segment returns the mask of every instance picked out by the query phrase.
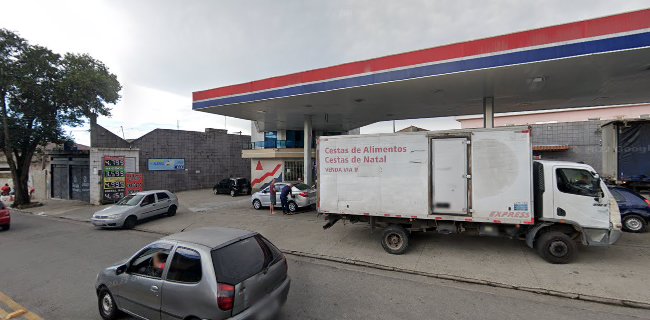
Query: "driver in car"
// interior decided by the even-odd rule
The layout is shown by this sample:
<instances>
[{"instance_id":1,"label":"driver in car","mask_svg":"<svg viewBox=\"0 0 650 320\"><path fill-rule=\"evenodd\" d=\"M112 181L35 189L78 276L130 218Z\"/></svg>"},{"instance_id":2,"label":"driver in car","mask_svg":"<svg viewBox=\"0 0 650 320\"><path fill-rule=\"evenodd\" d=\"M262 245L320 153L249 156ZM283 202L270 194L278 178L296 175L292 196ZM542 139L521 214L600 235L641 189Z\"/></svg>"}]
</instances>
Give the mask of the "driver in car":
<instances>
[{"instance_id":1,"label":"driver in car","mask_svg":"<svg viewBox=\"0 0 650 320\"><path fill-rule=\"evenodd\" d=\"M145 274L154 277L161 277L163 271L165 267L166 261L168 254L162 252L158 252L153 255L151 262L152 260L152 265L147 267L144 273Z\"/></svg>"}]
</instances>

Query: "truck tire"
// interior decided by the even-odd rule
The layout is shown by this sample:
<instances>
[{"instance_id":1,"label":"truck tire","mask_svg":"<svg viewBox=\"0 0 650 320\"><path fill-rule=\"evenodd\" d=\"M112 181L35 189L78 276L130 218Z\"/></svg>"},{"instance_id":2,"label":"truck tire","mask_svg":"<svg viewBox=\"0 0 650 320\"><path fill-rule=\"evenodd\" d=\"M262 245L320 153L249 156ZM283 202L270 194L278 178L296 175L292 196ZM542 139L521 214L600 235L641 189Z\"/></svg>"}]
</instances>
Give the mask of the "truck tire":
<instances>
[{"instance_id":1,"label":"truck tire","mask_svg":"<svg viewBox=\"0 0 650 320\"><path fill-rule=\"evenodd\" d=\"M647 223L646 222L642 217L635 215L629 215L623 219L623 229L626 231L636 233L644 232L647 227Z\"/></svg>"},{"instance_id":2,"label":"truck tire","mask_svg":"<svg viewBox=\"0 0 650 320\"><path fill-rule=\"evenodd\" d=\"M550 231L541 234L535 243L535 246L539 255L548 262L555 264L566 264L573 260L577 251L577 243L567 235L563 233L555 231Z\"/></svg>"},{"instance_id":3,"label":"truck tire","mask_svg":"<svg viewBox=\"0 0 650 320\"><path fill-rule=\"evenodd\" d=\"M403 254L407 250L409 242L408 233L402 226L398 225L391 225L385 229L384 229L382 237L382 245L385 251L391 254L397 254L395 255Z\"/></svg>"}]
</instances>

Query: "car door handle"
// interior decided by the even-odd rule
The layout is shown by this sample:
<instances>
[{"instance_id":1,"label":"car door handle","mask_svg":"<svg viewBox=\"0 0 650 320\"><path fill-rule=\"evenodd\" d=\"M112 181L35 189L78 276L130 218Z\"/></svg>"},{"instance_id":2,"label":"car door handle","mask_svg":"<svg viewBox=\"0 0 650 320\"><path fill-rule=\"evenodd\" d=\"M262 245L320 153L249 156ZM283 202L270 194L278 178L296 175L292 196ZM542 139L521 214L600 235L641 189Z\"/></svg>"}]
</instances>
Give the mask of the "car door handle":
<instances>
[{"instance_id":1,"label":"car door handle","mask_svg":"<svg viewBox=\"0 0 650 320\"><path fill-rule=\"evenodd\" d=\"M153 284L150 288L151 291L154 292L158 292L159 288L158 286L154 285Z\"/></svg>"}]
</instances>

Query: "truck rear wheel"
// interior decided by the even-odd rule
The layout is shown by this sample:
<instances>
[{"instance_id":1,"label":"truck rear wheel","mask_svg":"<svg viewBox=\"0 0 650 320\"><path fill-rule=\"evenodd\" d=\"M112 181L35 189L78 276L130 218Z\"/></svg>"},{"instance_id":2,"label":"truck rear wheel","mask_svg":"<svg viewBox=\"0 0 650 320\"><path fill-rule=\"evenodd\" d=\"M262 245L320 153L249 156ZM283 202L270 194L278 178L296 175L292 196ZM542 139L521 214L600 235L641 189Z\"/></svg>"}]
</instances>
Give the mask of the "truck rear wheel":
<instances>
[{"instance_id":1,"label":"truck rear wheel","mask_svg":"<svg viewBox=\"0 0 650 320\"><path fill-rule=\"evenodd\" d=\"M539 255L548 262L555 264L566 264L573 260L577 251L577 245L569 236L563 233L555 231L549 231L539 236L535 243L535 246Z\"/></svg>"},{"instance_id":2,"label":"truck rear wheel","mask_svg":"<svg viewBox=\"0 0 650 320\"><path fill-rule=\"evenodd\" d=\"M382 237L382 245L385 251L391 254L402 254L407 250L409 242L408 235L406 231L402 226L396 225L391 225L384 230Z\"/></svg>"}]
</instances>

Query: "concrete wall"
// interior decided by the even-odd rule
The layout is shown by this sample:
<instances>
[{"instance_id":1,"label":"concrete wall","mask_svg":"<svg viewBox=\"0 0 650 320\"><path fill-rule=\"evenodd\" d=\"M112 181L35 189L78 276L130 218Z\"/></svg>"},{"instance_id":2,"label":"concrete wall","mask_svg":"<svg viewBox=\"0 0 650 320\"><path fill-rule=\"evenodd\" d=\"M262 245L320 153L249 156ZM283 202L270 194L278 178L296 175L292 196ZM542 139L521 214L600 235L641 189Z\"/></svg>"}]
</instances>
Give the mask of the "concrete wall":
<instances>
[{"instance_id":1,"label":"concrete wall","mask_svg":"<svg viewBox=\"0 0 650 320\"><path fill-rule=\"evenodd\" d=\"M146 189L166 189L174 192L202 188L211 188L220 180L231 176L250 178L250 160L241 158L242 148L250 143L250 136L227 134L225 130L217 129L206 129L206 132L201 132L157 129L131 142L134 147L140 149L140 172L144 173L144 183ZM185 171L148 171L147 164L149 158L180 158L185 159Z\"/></svg>"},{"instance_id":2,"label":"concrete wall","mask_svg":"<svg viewBox=\"0 0 650 320\"><path fill-rule=\"evenodd\" d=\"M590 165L599 173L602 169L601 127L602 121L592 121L569 122L533 125L532 140L534 146L543 145L567 145L571 148L567 151L545 152L535 152L536 155L541 154L542 160L558 160L579 162L583 162Z\"/></svg>"},{"instance_id":3,"label":"concrete wall","mask_svg":"<svg viewBox=\"0 0 650 320\"><path fill-rule=\"evenodd\" d=\"M102 148L92 147L90 150L90 158L89 162L90 166L90 203L99 205L102 198L102 172L103 156L120 156L136 158L134 172L139 172L140 168L138 165L139 163L139 149L119 148ZM146 187L146 179L145 181L145 189Z\"/></svg>"}]
</instances>

